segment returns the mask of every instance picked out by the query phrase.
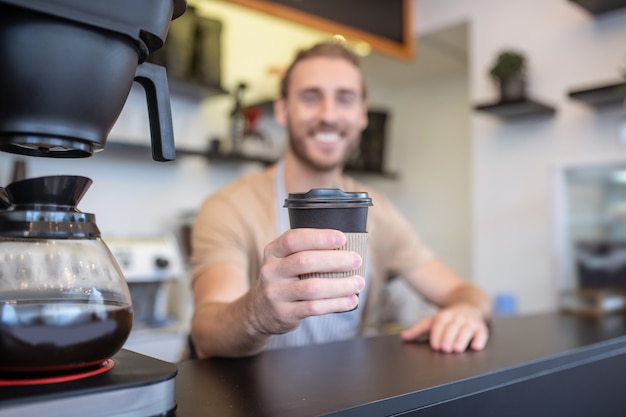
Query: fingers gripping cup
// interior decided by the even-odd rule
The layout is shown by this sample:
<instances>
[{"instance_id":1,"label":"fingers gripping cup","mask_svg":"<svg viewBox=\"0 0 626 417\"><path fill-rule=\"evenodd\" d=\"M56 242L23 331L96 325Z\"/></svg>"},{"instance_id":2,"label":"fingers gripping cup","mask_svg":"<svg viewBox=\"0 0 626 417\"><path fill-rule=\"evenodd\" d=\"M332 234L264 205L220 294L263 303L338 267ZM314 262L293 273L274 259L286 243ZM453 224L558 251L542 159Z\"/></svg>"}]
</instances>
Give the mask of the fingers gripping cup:
<instances>
[{"instance_id":1,"label":"fingers gripping cup","mask_svg":"<svg viewBox=\"0 0 626 417\"><path fill-rule=\"evenodd\" d=\"M373 203L366 192L356 192L350 193L337 189L313 189L306 193L300 194L289 194L284 206L288 209L291 228L311 228L340 230L345 233L347 240L345 245L338 249L358 252L363 261L359 270L335 273L329 272L300 275L301 279L314 277L333 278L340 278L355 275L364 276L367 251L367 235L366 228L368 209Z\"/></svg>"}]
</instances>

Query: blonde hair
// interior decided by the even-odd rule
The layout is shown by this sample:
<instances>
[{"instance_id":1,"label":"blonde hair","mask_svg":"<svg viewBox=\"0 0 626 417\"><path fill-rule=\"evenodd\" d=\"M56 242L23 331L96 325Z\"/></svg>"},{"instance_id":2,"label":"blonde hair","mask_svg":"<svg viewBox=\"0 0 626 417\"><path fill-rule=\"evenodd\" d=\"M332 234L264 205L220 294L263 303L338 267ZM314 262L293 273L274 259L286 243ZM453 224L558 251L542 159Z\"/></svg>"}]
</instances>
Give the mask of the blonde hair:
<instances>
[{"instance_id":1,"label":"blonde hair","mask_svg":"<svg viewBox=\"0 0 626 417\"><path fill-rule=\"evenodd\" d=\"M288 91L289 84L294 67L300 62L310 58L321 57L336 58L343 59L355 66L360 71L360 61L359 57L341 42L333 41L327 41L318 43L307 49L303 49L298 52L290 65L285 72L280 84L280 97L286 100ZM363 98L366 98L366 92L365 83L361 72Z\"/></svg>"}]
</instances>

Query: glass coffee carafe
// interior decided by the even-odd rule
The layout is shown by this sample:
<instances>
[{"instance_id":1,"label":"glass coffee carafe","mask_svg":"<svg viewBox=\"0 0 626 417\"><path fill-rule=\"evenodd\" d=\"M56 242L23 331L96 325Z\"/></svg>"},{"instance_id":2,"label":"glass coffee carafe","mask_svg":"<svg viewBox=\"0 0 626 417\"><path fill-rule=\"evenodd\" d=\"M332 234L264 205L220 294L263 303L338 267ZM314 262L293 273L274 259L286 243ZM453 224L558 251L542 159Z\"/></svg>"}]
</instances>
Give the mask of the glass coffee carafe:
<instances>
[{"instance_id":1,"label":"glass coffee carafe","mask_svg":"<svg viewBox=\"0 0 626 417\"><path fill-rule=\"evenodd\" d=\"M80 212L76 206L92 182L89 178L78 176L48 176L17 181L0 190L0 372L15 372L77 369L101 364L120 350L131 332L133 311L129 289L117 262L102 239L93 214Z\"/></svg>"}]
</instances>

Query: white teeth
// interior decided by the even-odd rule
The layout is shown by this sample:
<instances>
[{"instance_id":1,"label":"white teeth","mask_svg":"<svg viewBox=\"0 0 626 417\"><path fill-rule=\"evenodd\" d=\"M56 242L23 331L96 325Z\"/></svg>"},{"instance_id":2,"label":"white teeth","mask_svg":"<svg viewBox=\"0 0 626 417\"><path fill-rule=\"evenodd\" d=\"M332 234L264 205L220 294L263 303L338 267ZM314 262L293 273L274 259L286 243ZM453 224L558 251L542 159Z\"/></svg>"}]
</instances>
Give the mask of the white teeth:
<instances>
[{"instance_id":1,"label":"white teeth","mask_svg":"<svg viewBox=\"0 0 626 417\"><path fill-rule=\"evenodd\" d=\"M326 143L331 143L339 141L340 137L338 133L334 132L320 132L322 133L317 133L315 136L316 140Z\"/></svg>"}]
</instances>

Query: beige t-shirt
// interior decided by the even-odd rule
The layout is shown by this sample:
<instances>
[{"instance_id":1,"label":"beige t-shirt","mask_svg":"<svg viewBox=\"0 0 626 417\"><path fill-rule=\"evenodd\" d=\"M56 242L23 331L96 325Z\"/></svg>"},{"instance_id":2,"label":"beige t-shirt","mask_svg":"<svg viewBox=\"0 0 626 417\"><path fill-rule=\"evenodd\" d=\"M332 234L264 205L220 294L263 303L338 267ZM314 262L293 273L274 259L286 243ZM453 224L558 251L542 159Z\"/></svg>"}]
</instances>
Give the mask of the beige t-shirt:
<instances>
[{"instance_id":1,"label":"beige t-shirt","mask_svg":"<svg viewBox=\"0 0 626 417\"><path fill-rule=\"evenodd\" d=\"M222 264L237 264L247 270L251 281L259 276L265 246L277 237L275 170L269 169L242 177L207 198L198 212L192 234L192 249L193 279L195 280L206 267ZM370 261L370 275L367 300L362 311L361 329L378 325L377 313L383 287L388 279L404 276L406 272L420 267L422 263L434 257L433 253L423 245L409 223L392 205L388 199L375 190L347 176L342 177L342 190L348 192L367 192L372 199L373 206L369 208L367 225L368 237L368 257Z\"/></svg>"}]
</instances>

